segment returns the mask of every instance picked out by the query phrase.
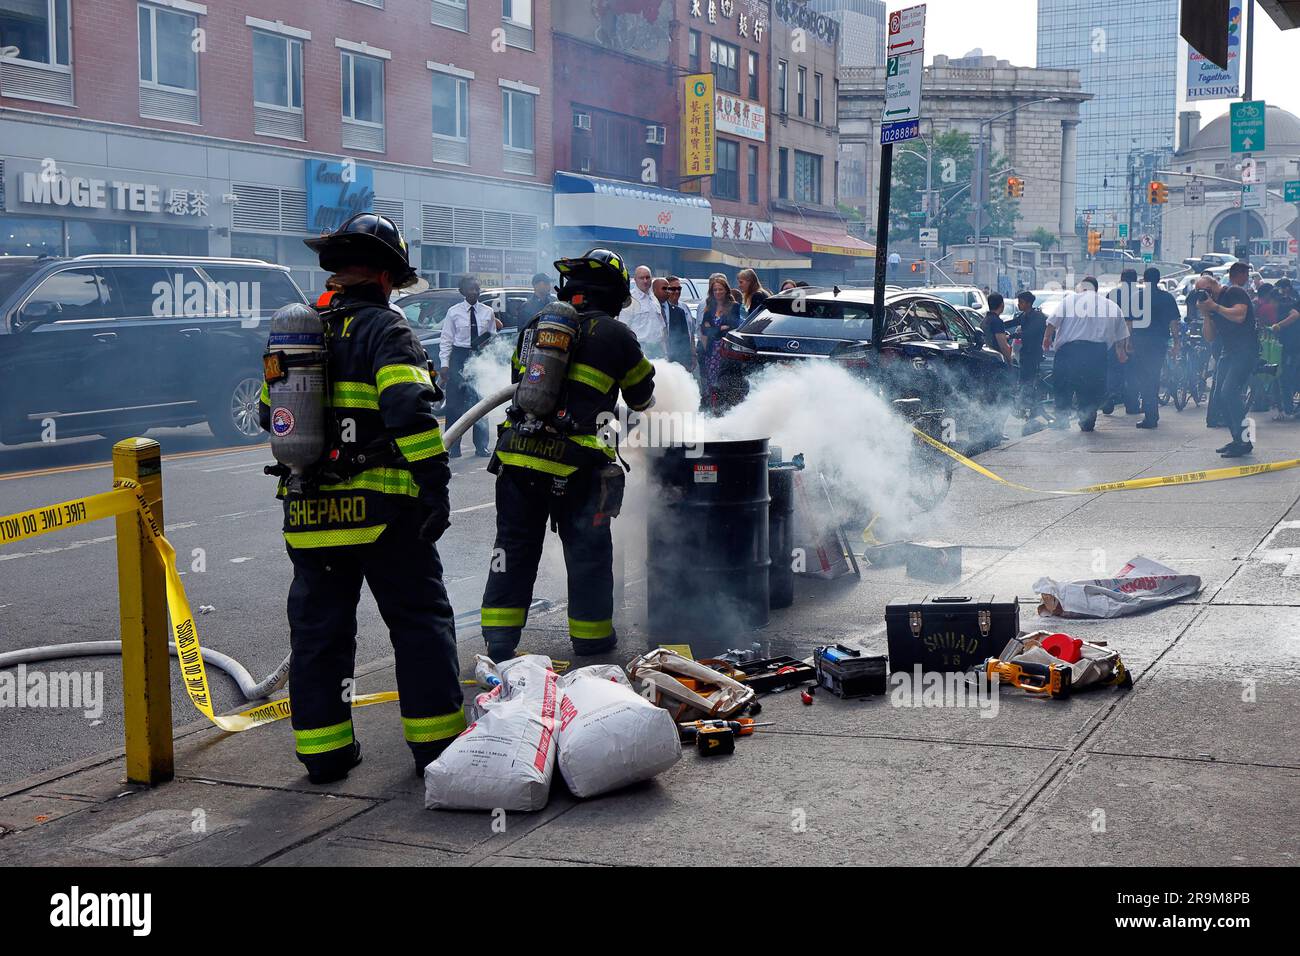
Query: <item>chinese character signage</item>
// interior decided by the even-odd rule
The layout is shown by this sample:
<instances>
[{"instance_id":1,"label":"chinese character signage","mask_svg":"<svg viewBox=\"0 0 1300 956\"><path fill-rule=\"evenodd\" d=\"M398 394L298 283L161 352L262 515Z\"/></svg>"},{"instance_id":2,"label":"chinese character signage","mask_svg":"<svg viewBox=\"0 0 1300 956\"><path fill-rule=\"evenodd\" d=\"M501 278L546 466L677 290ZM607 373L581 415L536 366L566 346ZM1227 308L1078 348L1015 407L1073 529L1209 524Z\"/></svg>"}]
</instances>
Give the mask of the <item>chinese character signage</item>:
<instances>
[{"instance_id":1,"label":"chinese character signage","mask_svg":"<svg viewBox=\"0 0 1300 956\"><path fill-rule=\"evenodd\" d=\"M759 141L765 141L766 121L766 112L763 106L725 92L718 92L716 96L716 105L715 125L719 131L733 134Z\"/></svg>"},{"instance_id":2,"label":"chinese character signage","mask_svg":"<svg viewBox=\"0 0 1300 956\"><path fill-rule=\"evenodd\" d=\"M734 21L737 36L761 43L768 28L768 7L767 0L688 0L690 18L704 20L711 24L717 24L724 19Z\"/></svg>"},{"instance_id":3,"label":"chinese character signage","mask_svg":"<svg viewBox=\"0 0 1300 956\"><path fill-rule=\"evenodd\" d=\"M33 211L32 206L71 214L102 217L118 213L141 219L152 217L157 221L184 221L206 224L210 216L211 195L206 188L207 180L183 182L172 180L165 182L141 181L101 168L57 164L54 160L46 160L39 164L11 159L11 186L8 205L11 210ZM20 169L24 165L30 165L32 169Z\"/></svg>"},{"instance_id":4,"label":"chinese character signage","mask_svg":"<svg viewBox=\"0 0 1300 956\"><path fill-rule=\"evenodd\" d=\"M308 214L307 225L310 232L324 233L333 231L354 214L373 210L374 191L373 187L374 175L373 168L357 164L353 161L329 162L318 160L306 160L306 185Z\"/></svg>"},{"instance_id":5,"label":"chinese character signage","mask_svg":"<svg viewBox=\"0 0 1300 956\"><path fill-rule=\"evenodd\" d=\"M736 217L713 215L712 220L712 237L744 241L772 243L773 226L771 222L758 221Z\"/></svg>"},{"instance_id":6,"label":"chinese character signage","mask_svg":"<svg viewBox=\"0 0 1300 956\"><path fill-rule=\"evenodd\" d=\"M684 79L684 106L682 122L682 174L684 178L714 175L715 141L714 98L714 79L712 73L687 75Z\"/></svg>"}]
</instances>

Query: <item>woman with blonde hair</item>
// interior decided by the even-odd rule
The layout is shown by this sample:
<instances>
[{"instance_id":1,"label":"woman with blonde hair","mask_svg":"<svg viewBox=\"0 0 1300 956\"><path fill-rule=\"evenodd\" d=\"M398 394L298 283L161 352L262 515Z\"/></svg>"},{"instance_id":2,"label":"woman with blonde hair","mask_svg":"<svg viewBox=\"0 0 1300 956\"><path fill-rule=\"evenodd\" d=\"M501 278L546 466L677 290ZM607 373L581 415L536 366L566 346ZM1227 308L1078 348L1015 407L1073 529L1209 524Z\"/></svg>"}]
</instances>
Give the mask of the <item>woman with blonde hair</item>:
<instances>
[{"instance_id":1,"label":"woman with blonde hair","mask_svg":"<svg viewBox=\"0 0 1300 956\"><path fill-rule=\"evenodd\" d=\"M760 308L771 293L763 287L754 269L747 268L740 271L737 276L737 289L740 295L740 320L743 322Z\"/></svg>"}]
</instances>

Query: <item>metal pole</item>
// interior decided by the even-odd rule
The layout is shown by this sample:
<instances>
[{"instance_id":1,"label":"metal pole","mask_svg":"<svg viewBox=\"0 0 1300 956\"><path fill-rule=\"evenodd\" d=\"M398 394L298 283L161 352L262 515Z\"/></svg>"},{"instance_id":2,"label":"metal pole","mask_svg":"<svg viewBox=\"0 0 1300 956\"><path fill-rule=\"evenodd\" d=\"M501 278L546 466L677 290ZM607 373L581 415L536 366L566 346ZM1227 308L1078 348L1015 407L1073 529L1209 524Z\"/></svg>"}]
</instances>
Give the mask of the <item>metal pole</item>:
<instances>
[{"instance_id":1,"label":"metal pole","mask_svg":"<svg viewBox=\"0 0 1300 956\"><path fill-rule=\"evenodd\" d=\"M874 300L876 320L873 324L872 338L873 350L879 350L882 341L885 321L885 309L884 305L888 249L889 210L892 173L892 163L893 145L888 143L882 145L878 184L879 191L875 257Z\"/></svg>"},{"instance_id":2,"label":"metal pole","mask_svg":"<svg viewBox=\"0 0 1300 956\"><path fill-rule=\"evenodd\" d=\"M1245 57L1245 77L1243 89L1243 102L1252 100L1253 84L1253 44L1255 12L1254 7L1254 0L1248 0L1246 11L1248 15ZM1248 262L1250 258L1249 216L1245 200L1245 186L1240 195L1240 225L1239 230L1241 237L1239 248L1244 249L1244 254L1239 257ZM1244 154L1243 160L1250 159L1250 152Z\"/></svg>"},{"instance_id":3,"label":"metal pole","mask_svg":"<svg viewBox=\"0 0 1300 956\"><path fill-rule=\"evenodd\" d=\"M116 517L116 536L122 655L126 768L129 782L153 785L171 780L174 774L168 620L164 570L142 516L135 510ZM159 443L150 439L132 438L117 443L113 449L113 476L138 483L160 529L163 525L162 474Z\"/></svg>"},{"instance_id":4,"label":"metal pole","mask_svg":"<svg viewBox=\"0 0 1300 956\"><path fill-rule=\"evenodd\" d=\"M927 229L931 227L933 201L932 178L932 160L933 156L932 143L927 139L926 193L925 212L925 224ZM931 285L931 256L929 250L926 250L926 269L925 280L927 286Z\"/></svg>"}]
</instances>

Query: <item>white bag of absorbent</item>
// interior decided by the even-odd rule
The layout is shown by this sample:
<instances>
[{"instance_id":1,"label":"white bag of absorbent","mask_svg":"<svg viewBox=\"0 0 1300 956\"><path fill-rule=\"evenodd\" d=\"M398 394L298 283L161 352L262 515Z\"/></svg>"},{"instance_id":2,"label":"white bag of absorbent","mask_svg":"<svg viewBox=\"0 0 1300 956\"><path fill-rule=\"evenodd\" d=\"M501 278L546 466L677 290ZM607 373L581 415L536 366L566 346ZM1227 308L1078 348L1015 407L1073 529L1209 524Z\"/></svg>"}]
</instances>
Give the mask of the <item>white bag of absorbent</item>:
<instances>
[{"instance_id":1,"label":"white bag of absorbent","mask_svg":"<svg viewBox=\"0 0 1300 956\"><path fill-rule=\"evenodd\" d=\"M1138 556L1127 563L1113 578L1071 582L1059 582L1047 577L1041 578L1032 586L1040 595L1039 615L1072 618L1113 618L1143 611L1191 597L1200 591L1202 584L1200 576L1179 573L1154 561Z\"/></svg>"},{"instance_id":2,"label":"white bag of absorbent","mask_svg":"<svg viewBox=\"0 0 1300 956\"><path fill-rule=\"evenodd\" d=\"M589 797L649 779L672 766L682 755L678 730L671 714L634 692L622 669L615 665L595 665L577 669L558 680L561 694L558 756L560 771L571 791L578 797Z\"/></svg>"},{"instance_id":3,"label":"white bag of absorbent","mask_svg":"<svg viewBox=\"0 0 1300 956\"><path fill-rule=\"evenodd\" d=\"M426 808L532 811L544 808L548 799L556 758L557 677L548 657L529 655L501 664L499 671L502 683L490 693L478 696L473 723L425 770Z\"/></svg>"}]
</instances>

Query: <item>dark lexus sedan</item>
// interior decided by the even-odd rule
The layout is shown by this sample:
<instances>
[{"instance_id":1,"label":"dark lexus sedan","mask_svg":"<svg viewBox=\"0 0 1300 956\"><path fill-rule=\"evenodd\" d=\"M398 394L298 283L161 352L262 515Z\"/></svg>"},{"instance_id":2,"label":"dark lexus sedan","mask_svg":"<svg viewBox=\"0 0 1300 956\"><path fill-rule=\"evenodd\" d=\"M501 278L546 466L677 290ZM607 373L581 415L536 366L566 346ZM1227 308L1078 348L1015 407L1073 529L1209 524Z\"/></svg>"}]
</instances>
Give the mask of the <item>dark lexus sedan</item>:
<instances>
[{"instance_id":1,"label":"dark lexus sedan","mask_svg":"<svg viewBox=\"0 0 1300 956\"><path fill-rule=\"evenodd\" d=\"M723 337L720 344L723 397L729 405L744 400L752 374L779 362L834 362L875 385L886 399L919 398L928 410L944 410L970 442L998 441L1007 414L1015 405L1016 373L997 352L984 346L983 333L948 302L920 291L894 290L886 291L886 318L879 349L873 345L874 299L871 289L796 289L770 297L763 310Z\"/></svg>"}]
</instances>

